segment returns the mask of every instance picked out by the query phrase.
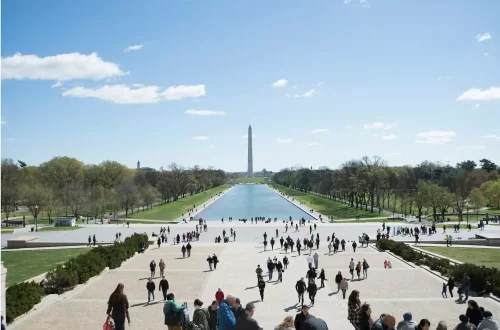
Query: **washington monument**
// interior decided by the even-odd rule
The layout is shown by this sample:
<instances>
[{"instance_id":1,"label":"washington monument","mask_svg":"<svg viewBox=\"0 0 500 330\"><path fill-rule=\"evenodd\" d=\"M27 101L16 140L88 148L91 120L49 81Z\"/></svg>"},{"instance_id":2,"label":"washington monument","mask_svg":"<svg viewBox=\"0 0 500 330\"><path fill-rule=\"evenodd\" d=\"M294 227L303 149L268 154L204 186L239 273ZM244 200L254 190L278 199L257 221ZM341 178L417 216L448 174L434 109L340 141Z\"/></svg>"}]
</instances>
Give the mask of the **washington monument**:
<instances>
[{"instance_id":1,"label":"washington monument","mask_svg":"<svg viewBox=\"0 0 500 330\"><path fill-rule=\"evenodd\" d=\"M252 130L251 125L249 125L248 132L248 162L247 177L249 178L253 177L253 161L252 142Z\"/></svg>"}]
</instances>

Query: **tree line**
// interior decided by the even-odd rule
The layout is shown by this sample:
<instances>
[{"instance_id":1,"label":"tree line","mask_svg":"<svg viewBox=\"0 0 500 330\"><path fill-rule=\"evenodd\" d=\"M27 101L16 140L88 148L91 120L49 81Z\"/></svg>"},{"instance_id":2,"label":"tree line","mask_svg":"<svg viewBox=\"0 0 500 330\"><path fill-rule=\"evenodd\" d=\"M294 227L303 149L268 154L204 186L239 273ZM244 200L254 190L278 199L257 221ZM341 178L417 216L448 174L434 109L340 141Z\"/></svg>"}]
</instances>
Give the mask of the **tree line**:
<instances>
[{"instance_id":1,"label":"tree line","mask_svg":"<svg viewBox=\"0 0 500 330\"><path fill-rule=\"evenodd\" d=\"M224 171L211 168L204 169L197 166L190 168L185 168L174 163L165 168L158 170L137 170L128 168L124 165L114 161L105 161L98 165L86 164L74 158L66 157L56 157L37 166L29 166L21 161L16 162L11 159L2 159L1 168L1 182L2 188L1 195L2 211L7 219L11 213L17 210L19 206L26 206L33 215L40 214L45 214L51 223L55 215L62 214L76 216L85 215L103 219L107 214L115 215L120 211L125 211L125 216L136 207L144 206L148 209L157 203L163 204L224 184L226 180L226 175Z\"/></svg>"},{"instance_id":2,"label":"tree line","mask_svg":"<svg viewBox=\"0 0 500 330\"><path fill-rule=\"evenodd\" d=\"M473 161L469 160L457 163L455 167L448 165L426 161L414 166L389 167L382 158L365 156L360 159L356 159L345 162L337 169L332 170L326 167L321 167L315 170L311 168L297 167L284 169L274 174L273 181L277 183L300 191L317 193L336 201L343 202L355 208L363 208L372 212L386 210L390 212L399 212L405 214L415 214L421 217L423 208L431 210L435 220L439 214L443 216L451 209L459 216L459 221L468 209L479 210L486 203L500 209L500 167L485 158L480 161L480 167Z\"/></svg>"}]
</instances>

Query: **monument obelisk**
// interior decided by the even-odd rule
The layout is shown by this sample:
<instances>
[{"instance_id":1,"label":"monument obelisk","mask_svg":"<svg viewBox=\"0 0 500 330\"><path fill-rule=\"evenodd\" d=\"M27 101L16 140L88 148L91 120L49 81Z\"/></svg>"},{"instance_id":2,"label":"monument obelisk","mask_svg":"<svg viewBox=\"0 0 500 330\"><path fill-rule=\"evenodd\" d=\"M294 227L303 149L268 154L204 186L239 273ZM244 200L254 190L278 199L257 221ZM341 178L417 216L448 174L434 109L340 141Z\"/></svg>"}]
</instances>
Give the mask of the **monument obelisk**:
<instances>
[{"instance_id":1,"label":"monument obelisk","mask_svg":"<svg viewBox=\"0 0 500 330\"><path fill-rule=\"evenodd\" d=\"M247 177L249 178L253 177L253 160L252 141L252 130L251 125L249 125L248 132L248 160Z\"/></svg>"}]
</instances>

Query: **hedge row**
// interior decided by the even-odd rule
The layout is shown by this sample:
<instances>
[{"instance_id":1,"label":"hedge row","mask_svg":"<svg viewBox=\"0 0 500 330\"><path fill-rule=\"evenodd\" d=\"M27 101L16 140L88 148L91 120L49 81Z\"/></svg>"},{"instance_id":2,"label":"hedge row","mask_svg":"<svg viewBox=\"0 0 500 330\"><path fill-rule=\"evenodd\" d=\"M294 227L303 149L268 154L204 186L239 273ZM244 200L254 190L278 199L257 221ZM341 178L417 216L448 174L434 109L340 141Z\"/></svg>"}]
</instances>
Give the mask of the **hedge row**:
<instances>
[{"instance_id":1,"label":"hedge row","mask_svg":"<svg viewBox=\"0 0 500 330\"><path fill-rule=\"evenodd\" d=\"M494 294L500 297L500 270L496 268L492 268L466 263L458 265L452 264L447 259L430 256L414 249L405 243L382 239L378 243L379 249L388 250L407 261L420 265L428 266L431 270L440 272L444 276L448 277L453 276L456 282L460 283L464 275L467 274L471 281L470 289L473 291L479 292L485 289L486 281L491 282L494 287Z\"/></svg>"},{"instance_id":2,"label":"hedge row","mask_svg":"<svg viewBox=\"0 0 500 330\"><path fill-rule=\"evenodd\" d=\"M135 234L126 238L123 243L116 243L110 246L101 246L94 248L87 252L69 260L55 269L47 273L46 279L40 283L30 282L19 283L11 286L7 289L6 298L6 319L8 323L12 322L15 318L29 311L36 304L40 302L43 294L59 294L72 289L78 284L82 284L86 282L94 276L99 275L107 266L111 269L118 268L124 261L133 256L135 252L139 252L142 245L146 249L149 244L147 234Z\"/></svg>"}]
</instances>

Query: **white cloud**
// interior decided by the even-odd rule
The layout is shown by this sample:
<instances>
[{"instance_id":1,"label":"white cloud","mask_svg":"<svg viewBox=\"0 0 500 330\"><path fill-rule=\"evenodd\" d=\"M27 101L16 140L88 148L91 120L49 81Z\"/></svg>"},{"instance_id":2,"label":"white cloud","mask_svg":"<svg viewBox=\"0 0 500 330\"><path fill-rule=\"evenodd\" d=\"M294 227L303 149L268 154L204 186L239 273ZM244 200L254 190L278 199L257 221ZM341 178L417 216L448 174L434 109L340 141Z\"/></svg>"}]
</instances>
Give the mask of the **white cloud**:
<instances>
[{"instance_id":1,"label":"white cloud","mask_svg":"<svg viewBox=\"0 0 500 330\"><path fill-rule=\"evenodd\" d=\"M484 91L480 89L472 88L468 90L462 94L456 99L459 101L467 100L480 101L487 101L496 100L500 99L500 87L490 87L489 89L485 89Z\"/></svg>"},{"instance_id":2,"label":"white cloud","mask_svg":"<svg viewBox=\"0 0 500 330\"><path fill-rule=\"evenodd\" d=\"M315 129L310 132L313 134L322 133L326 132L330 132L330 130L325 128L317 128L319 129Z\"/></svg>"},{"instance_id":3,"label":"white cloud","mask_svg":"<svg viewBox=\"0 0 500 330\"><path fill-rule=\"evenodd\" d=\"M2 58L2 79L16 79L21 80L25 79L42 80L54 80L62 82L75 79L86 79L99 80L124 75L127 73L121 71L118 65L114 63L104 61L95 53L87 55L78 53L61 54L53 56L49 56L41 58L36 55L23 55L17 52L15 55Z\"/></svg>"},{"instance_id":4,"label":"white cloud","mask_svg":"<svg viewBox=\"0 0 500 330\"><path fill-rule=\"evenodd\" d=\"M318 87L320 87L324 85L324 81L322 81L318 83L317 86Z\"/></svg>"},{"instance_id":5,"label":"white cloud","mask_svg":"<svg viewBox=\"0 0 500 330\"><path fill-rule=\"evenodd\" d=\"M275 141L278 143L291 143L294 141L290 138L284 138L276 137Z\"/></svg>"},{"instance_id":6,"label":"white cloud","mask_svg":"<svg viewBox=\"0 0 500 330\"><path fill-rule=\"evenodd\" d=\"M367 129L385 129L387 130L392 128L392 125L386 123L380 122L374 122L370 124L364 124L364 128Z\"/></svg>"},{"instance_id":7,"label":"white cloud","mask_svg":"<svg viewBox=\"0 0 500 330\"><path fill-rule=\"evenodd\" d=\"M202 141L207 140L210 138L207 136L197 136L193 137L193 140L197 140Z\"/></svg>"},{"instance_id":8,"label":"white cloud","mask_svg":"<svg viewBox=\"0 0 500 330\"><path fill-rule=\"evenodd\" d=\"M500 135L494 134L488 134L490 135L486 135L480 136L480 138L489 139L491 139L500 140Z\"/></svg>"},{"instance_id":9,"label":"white cloud","mask_svg":"<svg viewBox=\"0 0 500 330\"><path fill-rule=\"evenodd\" d=\"M142 47L143 49L143 44L138 44L136 45L132 45L128 47L124 50L124 52L133 51L137 51L141 49Z\"/></svg>"},{"instance_id":10,"label":"white cloud","mask_svg":"<svg viewBox=\"0 0 500 330\"><path fill-rule=\"evenodd\" d=\"M272 87L279 87L277 88L285 87L288 81L285 79L281 79L277 81L272 84Z\"/></svg>"},{"instance_id":11,"label":"white cloud","mask_svg":"<svg viewBox=\"0 0 500 330\"><path fill-rule=\"evenodd\" d=\"M51 84L51 88L56 88L61 86L64 84L60 81L58 81L52 85Z\"/></svg>"},{"instance_id":12,"label":"white cloud","mask_svg":"<svg viewBox=\"0 0 500 330\"><path fill-rule=\"evenodd\" d=\"M1 125L6 125L7 123L7 121L1 121Z\"/></svg>"},{"instance_id":13,"label":"white cloud","mask_svg":"<svg viewBox=\"0 0 500 330\"><path fill-rule=\"evenodd\" d=\"M186 98L191 98L200 97L205 95L205 85L181 85L174 87L168 87L162 94L163 97L168 100L180 100Z\"/></svg>"},{"instance_id":14,"label":"white cloud","mask_svg":"<svg viewBox=\"0 0 500 330\"><path fill-rule=\"evenodd\" d=\"M388 153L384 154L384 157L392 157L397 156L401 156L404 154L397 152L391 152L393 153Z\"/></svg>"},{"instance_id":15,"label":"white cloud","mask_svg":"<svg viewBox=\"0 0 500 330\"><path fill-rule=\"evenodd\" d=\"M62 95L67 96L83 98L96 98L120 104L139 104L158 103L162 98L158 86L148 86L137 88L131 88L125 85L106 85L96 89L77 87L64 91Z\"/></svg>"},{"instance_id":16,"label":"white cloud","mask_svg":"<svg viewBox=\"0 0 500 330\"><path fill-rule=\"evenodd\" d=\"M7 141L13 141L16 139L12 138L8 138Z\"/></svg>"},{"instance_id":17,"label":"white cloud","mask_svg":"<svg viewBox=\"0 0 500 330\"><path fill-rule=\"evenodd\" d=\"M480 104L475 104L474 106L476 109L480 107Z\"/></svg>"},{"instance_id":18,"label":"white cloud","mask_svg":"<svg viewBox=\"0 0 500 330\"><path fill-rule=\"evenodd\" d=\"M465 146L460 146L456 148L456 150L461 151L467 151L480 150L485 149L485 146L479 145L463 145Z\"/></svg>"},{"instance_id":19,"label":"white cloud","mask_svg":"<svg viewBox=\"0 0 500 330\"><path fill-rule=\"evenodd\" d=\"M417 137L422 138L424 139L420 140L416 140L415 143L442 145L451 142L451 139L456 136L455 132L451 131L429 131L427 132L422 132L417 134Z\"/></svg>"},{"instance_id":20,"label":"white cloud","mask_svg":"<svg viewBox=\"0 0 500 330\"><path fill-rule=\"evenodd\" d=\"M246 139L247 137L248 139L248 134L246 134L241 137ZM258 137L254 134L252 134L252 138Z\"/></svg>"},{"instance_id":21,"label":"white cloud","mask_svg":"<svg viewBox=\"0 0 500 330\"><path fill-rule=\"evenodd\" d=\"M184 112L188 115L207 116L224 116L225 114L226 113L222 111L204 110L197 110L191 109Z\"/></svg>"},{"instance_id":22,"label":"white cloud","mask_svg":"<svg viewBox=\"0 0 500 330\"><path fill-rule=\"evenodd\" d=\"M318 146L321 144L318 142L313 142L309 143L306 143L305 146Z\"/></svg>"},{"instance_id":23,"label":"white cloud","mask_svg":"<svg viewBox=\"0 0 500 330\"><path fill-rule=\"evenodd\" d=\"M344 4L348 4L353 1L351 0L344 0Z\"/></svg>"},{"instance_id":24,"label":"white cloud","mask_svg":"<svg viewBox=\"0 0 500 330\"><path fill-rule=\"evenodd\" d=\"M308 91L303 94L303 97L307 98L311 98L313 95L314 93L315 95L316 91L315 89L312 89Z\"/></svg>"},{"instance_id":25,"label":"white cloud","mask_svg":"<svg viewBox=\"0 0 500 330\"><path fill-rule=\"evenodd\" d=\"M485 33L481 35L481 34L476 35L475 39L479 42L485 41L490 39L493 37L489 34L491 33Z\"/></svg>"},{"instance_id":26,"label":"white cloud","mask_svg":"<svg viewBox=\"0 0 500 330\"><path fill-rule=\"evenodd\" d=\"M382 135L382 140L395 140L397 138L396 135L392 134L389 135L383 136Z\"/></svg>"},{"instance_id":27,"label":"white cloud","mask_svg":"<svg viewBox=\"0 0 500 330\"><path fill-rule=\"evenodd\" d=\"M134 84L131 86L139 88L141 87L145 87L145 85L143 84Z\"/></svg>"}]
</instances>

